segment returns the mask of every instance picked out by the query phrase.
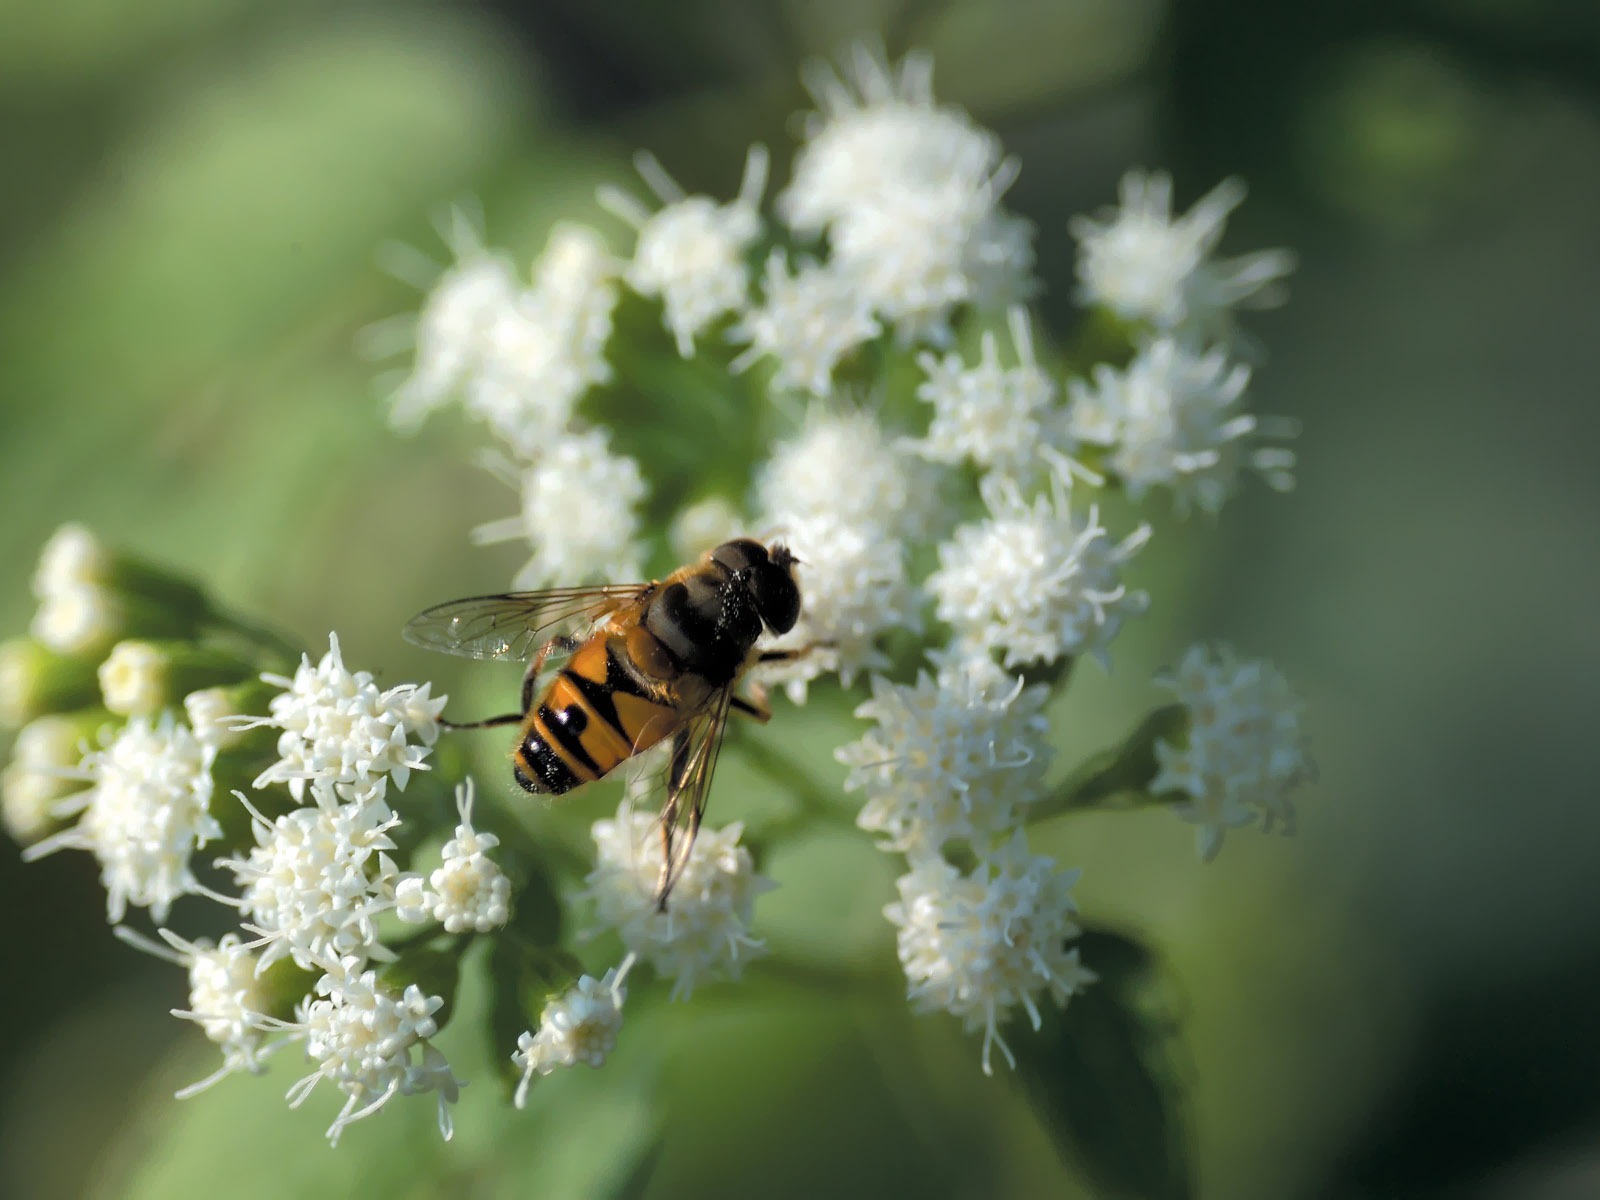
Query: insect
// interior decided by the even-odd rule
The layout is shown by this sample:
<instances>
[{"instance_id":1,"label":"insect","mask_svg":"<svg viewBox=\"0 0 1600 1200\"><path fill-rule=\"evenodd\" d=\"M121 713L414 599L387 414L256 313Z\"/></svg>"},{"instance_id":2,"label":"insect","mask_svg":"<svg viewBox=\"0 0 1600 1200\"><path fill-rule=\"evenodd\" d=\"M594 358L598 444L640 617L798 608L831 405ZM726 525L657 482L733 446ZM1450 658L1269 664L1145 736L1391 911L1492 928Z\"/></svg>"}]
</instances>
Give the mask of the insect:
<instances>
[{"instance_id":1,"label":"insect","mask_svg":"<svg viewBox=\"0 0 1600 1200\"><path fill-rule=\"evenodd\" d=\"M468 723L444 723L454 729L520 725L512 757L514 778L527 792L559 796L607 774L643 751L671 738L666 794L660 823L663 857L656 902L662 909L698 832L728 715L735 709L764 722L772 715L759 688L749 700L734 693L743 675L754 663L793 660L806 649L760 652L754 646L765 630L781 635L794 628L802 605L791 552L783 545L738 538L724 543L661 580L638 584L556 589L470 597L431 607L409 621L403 635L414 644L472 658L528 660L519 711ZM566 655L541 692L537 684L552 654ZM566 622L577 622L587 633L547 635Z\"/></svg>"}]
</instances>

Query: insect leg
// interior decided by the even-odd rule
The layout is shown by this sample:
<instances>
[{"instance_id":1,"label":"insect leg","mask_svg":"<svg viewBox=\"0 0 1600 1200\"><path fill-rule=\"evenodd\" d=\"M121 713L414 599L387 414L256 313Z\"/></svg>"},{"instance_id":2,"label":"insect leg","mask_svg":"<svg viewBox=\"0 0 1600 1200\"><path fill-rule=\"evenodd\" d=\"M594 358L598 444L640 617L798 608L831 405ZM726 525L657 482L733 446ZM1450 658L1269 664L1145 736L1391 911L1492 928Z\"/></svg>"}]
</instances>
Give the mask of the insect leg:
<instances>
[{"instance_id":1,"label":"insect leg","mask_svg":"<svg viewBox=\"0 0 1600 1200\"><path fill-rule=\"evenodd\" d=\"M731 707L751 717L760 723L765 724L771 719L772 711L768 701L767 690L758 684L752 684L750 699L733 696L729 701Z\"/></svg>"},{"instance_id":2,"label":"insect leg","mask_svg":"<svg viewBox=\"0 0 1600 1200\"><path fill-rule=\"evenodd\" d=\"M756 662L761 664L793 662L804 657L813 651L832 647L835 643L827 641L819 641L790 649L765 651L757 657Z\"/></svg>"},{"instance_id":3,"label":"insect leg","mask_svg":"<svg viewBox=\"0 0 1600 1200\"><path fill-rule=\"evenodd\" d=\"M521 701L524 712L531 710L535 699L535 688L537 679L549 654L554 650L570 654L578 648L579 642L574 638L567 636L559 636L551 639L542 645L531 660L525 673L522 688Z\"/></svg>"},{"instance_id":4,"label":"insect leg","mask_svg":"<svg viewBox=\"0 0 1600 1200\"><path fill-rule=\"evenodd\" d=\"M455 731L495 727L521 723L525 718L524 713L516 712L471 722L455 722L440 717L438 723L443 729Z\"/></svg>"}]
</instances>

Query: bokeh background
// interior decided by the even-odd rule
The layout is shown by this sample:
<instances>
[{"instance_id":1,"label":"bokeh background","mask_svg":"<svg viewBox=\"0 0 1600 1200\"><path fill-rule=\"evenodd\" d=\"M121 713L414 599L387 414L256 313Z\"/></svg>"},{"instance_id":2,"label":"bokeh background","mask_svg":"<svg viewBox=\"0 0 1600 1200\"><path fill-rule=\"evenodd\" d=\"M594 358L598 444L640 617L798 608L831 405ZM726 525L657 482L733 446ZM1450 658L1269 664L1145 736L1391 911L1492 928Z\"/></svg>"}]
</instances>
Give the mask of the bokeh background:
<instances>
[{"instance_id":1,"label":"bokeh background","mask_svg":"<svg viewBox=\"0 0 1600 1200\"><path fill-rule=\"evenodd\" d=\"M409 441L390 435L358 331L418 300L377 266L386 242L441 252L429 220L453 200L479 203L492 241L531 255L556 217L592 217L592 190L646 145L690 188L730 194L750 140L781 147L804 100L796 65L864 34L935 53L937 92L999 131L1024 168L1007 204L1035 221L1050 326L1071 329L1069 215L1107 203L1128 166L1170 166L1185 204L1232 172L1253 189L1224 249L1290 245L1302 256L1290 307L1249 322L1266 351L1255 406L1302 420L1300 490L1284 499L1252 487L1215 523L1193 522L1165 553L1157 613L1119 644L1118 674L1078 687L1063 719L1084 746L1116 733L1149 697L1144 679L1194 637L1219 635L1278 661L1306 695L1320 773L1295 840L1232 837L1215 865L1195 862L1189 830L1164 812L1073 817L1049 832L1049 849L1084 867L1084 914L1149 941L1173 976L1196 1190L1213 1197L1600 1196L1600 808L1593 757L1600 667L1600 471L1600 10L1588 0L1170 0L727 0L346 4L228 0L60 0L0 7L0 562L0 629L22 629L36 547L65 518L184 568L313 647L336 627L352 663L439 682L487 708L504 687L403 647L395 631L409 613L448 594L503 587L517 553L468 547L466 529L514 510L514 497L470 463L471 436L446 422ZM199 1073L198 1034L163 1014L184 998L174 973L112 941L88 856L65 853L28 868L0 853L0 1195L281 1195L280 1179L314 1195L597 1194L628 1174L630 1133L646 1121L622 1071L586 1072L561 1105L461 1130L459 1164L521 1156L517 1174L376 1153L411 1119L387 1112L327 1152L314 1115L288 1131L265 1121L283 1082L234 1080L173 1116L163 1096ZM1022 1107L972 1069L977 1049L933 1017L914 1023L799 982L789 989L714 989L658 1036L630 1021L637 1054L668 1062L670 1151L635 1195L1044 1195L1071 1191ZM844 925L890 960L888 867L857 845L811 855L773 919L812 931L832 877L859 879ZM203 1185L233 1160L238 1186Z\"/></svg>"}]
</instances>

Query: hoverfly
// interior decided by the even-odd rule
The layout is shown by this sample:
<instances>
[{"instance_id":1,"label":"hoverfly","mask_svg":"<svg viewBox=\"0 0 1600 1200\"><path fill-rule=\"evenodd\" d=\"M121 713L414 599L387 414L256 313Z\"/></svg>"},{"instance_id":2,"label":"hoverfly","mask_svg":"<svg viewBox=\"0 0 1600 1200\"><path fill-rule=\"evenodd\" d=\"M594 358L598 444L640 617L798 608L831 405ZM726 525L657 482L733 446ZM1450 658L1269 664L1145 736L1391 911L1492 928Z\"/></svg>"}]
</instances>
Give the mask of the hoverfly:
<instances>
[{"instance_id":1,"label":"hoverfly","mask_svg":"<svg viewBox=\"0 0 1600 1200\"><path fill-rule=\"evenodd\" d=\"M759 652L754 645L765 630L786 634L798 620L801 600L793 569L796 559L784 545L740 538L722 544L657 582L473 596L431 607L413 618L404 629L406 639L424 647L473 658L528 660L518 712L446 727L457 729L520 725L512 757L514 778L527 792L557 796L598 779L640 753L670 738L671 754L661 820L662 864L656 903L662 907L695 842L729 712L736 709L764 722L771 717L763 693L746 700L734 690L754 663L791 660L804 650ZM552 653L567 656L541 691L537 683ZM550 633L565 622L577 622L582 635Z\"/></svg>"}]
</instances>

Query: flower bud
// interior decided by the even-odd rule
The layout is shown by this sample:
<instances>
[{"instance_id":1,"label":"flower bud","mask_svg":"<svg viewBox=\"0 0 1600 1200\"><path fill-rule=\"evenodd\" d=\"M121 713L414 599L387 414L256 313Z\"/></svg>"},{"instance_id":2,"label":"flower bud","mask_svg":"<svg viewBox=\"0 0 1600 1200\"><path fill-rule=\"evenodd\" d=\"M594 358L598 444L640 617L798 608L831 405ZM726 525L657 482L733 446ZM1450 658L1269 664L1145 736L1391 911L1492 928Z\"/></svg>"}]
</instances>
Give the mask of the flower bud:
<instances>
[{"instance_id":1,"label":"flower bud","mask_svg":"<svg viewBox=\"0 0 1600 1200\"><path fill-rule=\"evenodd\" d=\"M187 694L183 702L190 726L201 742L225 751L257 743L264 752L270 752L277 742L277 732L269 727L243 730L236 727L243 719L266 711L272 696L278 694L277 689L257 678L237 683L205 687Z\"/></svg>"},{"instance_id":2,"label":"flower bud","mask_svg":"<svg viewBox=\"0 0 1600 1200\"><path fill-rule=\"evenodd\" d=\"M43 602L79 589L97 589L145 601L152 606L182 611L194 620L210 610L202 590L177 575L111 549L83 525L70 521L58 529L43 547L32 583L34 594Z\"/></svg>"},{"instance_id":3,"label":"flower bud","mask_svg":"<svg viewBox=\"0 0 1600 1200\"><path fill-rule=\"evenodd\" d=\"M109 714L95 709L67 714L42 716L25 725L16 736L12 761L0 775L0 816L8 833L21 845L33 844L62 825L51 809L57 800L83 786L71 774L80 764L86 747L96 742L98 732L110 719Z\"/></svg>"},{"instance_id":4,"label":"flower bud","mask_svg":"<svg viewBox=\"0 0 1600 1200\"><path fill-rule=\"evenodd\" d=\"M251 666L232 654L182 641L150 641L128 639L115 645L97 671L106 708L121 715L153 715L176 704L197 689L245 680L252 674Z\"/></svg>"},{"instance_id":5,"label":"flower bud","mask_svg":"<svg viewBox=\"0 0 1600 1200\"><path fill-rule=\"evenodd\" d=\"M164 605L152 600L96 585L66 587L43 598L32 622L31 632L40 642L62 654L99 658L117 642L130 637L175 637L193 632L198 615L191 609Z\"/></svg>"},{"instance_id":6,"label":"flower bud","mask_svg":"<svg viewBox=\"0 0 1600 1200\"><path fill-rule=\"evenodd\" d=\"M81 707L94 701L97 695L93 667L90 663L58 653L32 638L15 638L0 643L0 728L17 728L40 716Z\"/></svg>"}]
</instances>

